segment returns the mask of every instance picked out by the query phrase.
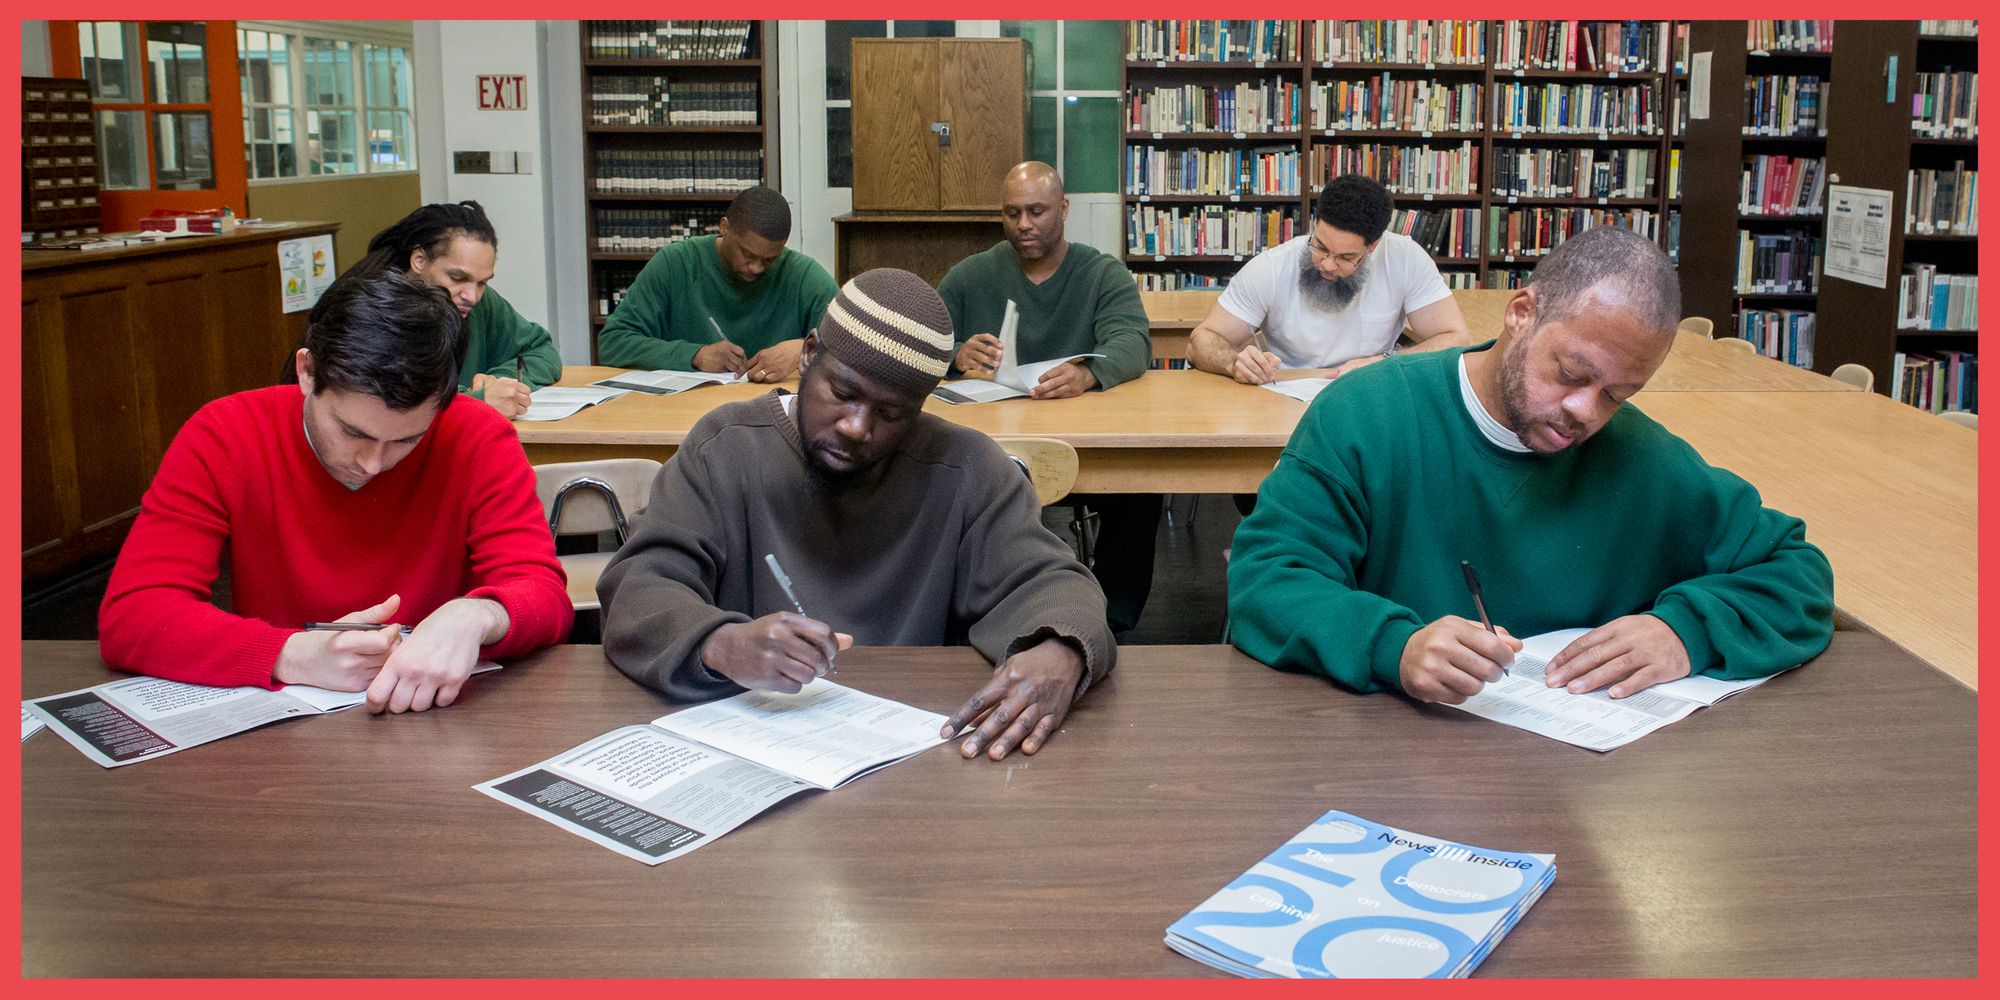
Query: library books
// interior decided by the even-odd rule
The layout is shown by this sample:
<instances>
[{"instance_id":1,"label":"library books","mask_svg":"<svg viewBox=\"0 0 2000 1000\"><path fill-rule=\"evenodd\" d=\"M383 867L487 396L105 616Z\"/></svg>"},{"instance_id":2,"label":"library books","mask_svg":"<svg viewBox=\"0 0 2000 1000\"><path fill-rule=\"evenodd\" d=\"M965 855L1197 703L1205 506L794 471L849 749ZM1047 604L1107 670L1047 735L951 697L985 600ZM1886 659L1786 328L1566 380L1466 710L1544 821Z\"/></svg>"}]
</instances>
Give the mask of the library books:
<instances>
[{"instance_id":1,"label":"library books","mask_svg":"<svg viewBox=\"0 0 2000 1000\"><path fill-rule=\"evenodd\" d=\"M1978 324L1977 275L1938 275L1936 266L1929 264L1906 265L1905 273L1899 277L1898 328L1932 331L1975 331Z\"/></svg>"},{"instance_id":2,"label":"library books","mask_svg":"<svg viewBox=\"0 0 2000 1000\"><path fill-rule=\"evenodd\" d=\"M1335 177L1350 173L1363 175L1381 182L1393 193L1419 195L1477 196L1480 176L1480 146L1470 141L1462 141L1456 146L1444 147L1383 143L1352 145L1314 145L1312 152L1314 185L1322 188Z\"/></svg>"},{"instance_id":3,"label":"library books","mask_svg":"<svg viewBox=\"0 0 2000 1000\"><path fill-rule=\"evenodd\" d=\"M1296 61L1300 52L1299 23L1292 20L1132 20L1127 22L1127 61L1205 62L1226 61L1235 62Z\"/></svg>"},{"instance_id":4,"label":"library books","mask_svg":"<svg viewBox=\"0 0 2000 1000\"><path fill-rule=\"evenodd\" d=\"M1656 104L1657 89L1649 83L1574 83L1503 80L1496 83L1494 130L1523 133L1561 134L1656 135L1660 130Z\"/></svg>"},{"instance_id":5,"label":"library books","mask_svg":"<svg viewBox=\"0 0 2000 1000\"><path fill-rule=\"evenodd\" d=\"M1813 366L1816 323L1816 314L1811 310L1744 307L1738 311L1736 336L1752 343L1763 356L1808 369Z\"/></svg>"},{"instance_id":6,"label":"library books","mask_svg":"<svg viewBox=\"0 0 2000 1000\"><path fill-rule=\"evenodd\" d=\"M755 21L678 20L673 21L584 21L591 58L602 60L630 59L639 60L731 60L749 58L749 36Z\"/></svg>"},{"instance_id":7,"label":"library books","mask_svg":"<svg viewBox=\"0 0 2000 1000\"><path fill-rule=\"evenodd\" d=\"M1674 33L1669 21L1645 21L1501 20L1495 57L1495 68L1570 71L1664 72L1669 62Z\"/></svg>"},{"instance_id":8,"label":"library books","mask_svg":"<svg viewBox=\"0 0 2000 1000\"><path fill-rule=\"evenodd\" d=\"M1250 978L1461 978L1472 973L1550 887L1557 871L1555 855L1498 851L1427 836L1334 810L1326 813L1166 929L1167 946L1215 969Z\"/></svg>"},{"instance_id":9,"label":"library books","mask_svg":"<svg viewBox=\"0 0 2000 1000\"><path fill-rule=\"evenodd\" d=\"M1955 20L1927 19L1919 21L1919 33L1925 35L1929 35L1976 38L1978 34L1978 20Z\"/></svg>"},{"instance_id":10,"label":"library books","mask_svg":"<svg viewBox=\"0 0 2000 1000\"><path fill-rule=\"evenodd\" d=\"M1830 86L1816 75L1761 75L1746 77L1744 81L1744 116L1743 135L1787 137L1824 137L1826 133L1826 99Z\"/></svg>"},{"instance_id":11,"label":"library books","mask_svg":"<svg viewBox=\"0 0 2000 1000\"><path fill-rule=\"evenodd\" d=\"M1658 214L1652 210L1569 207L1515 207L1494 205L1487 208L1488 257L1542 256L1552 250L1564 240L1593 225L1612 225L1628 229L1649 239L1657 238Z\"/></svg>"},{"instance_id":12,"label":"library books","mask_svg":"<svg viewBox=\"0 0 2000 1000\"><path fill-rule=\"evenodd\" d=\"M1824 244L1817 234L1799 230L1776 233L1755 233L1745 230L1738 230L1738 268L1736 290L1737 294L1797 294L1816 293Z\"/></svg>"},{"instance_id":13,"label":"library books","mask_svg":"<svg viewBox=\"0 0 2000 1000\"><path fill-rule=\"evenodd\" d=\"M1933 73L1917 72L1912 97L1912 133L1918 136L1939 139L1977 139L1978 73L1946 71Z\"/></svg>"},{"instance_id":14,"label":"library books","mask_svg":"<svg viewBox=\"0 0 2000 1000\"><path fill-rule=\"evenodd\" d=\"M1977 355L1950 350L1937 357L1896 351L1892 359L1889 395L1894 399L1934 413L1952 410L1977 411Z\"/></svg>"},{"instance_id":15,"label":"library books","mask_svg":"<svg viewBox=\"0 0 2000 1000\"><path fill-rule=\"evenodd\" d=\"M1751 20L1746 22L1746 48L1753 53L1790 52L1806 52L1823 53L1832 51L1835 25L1832 20Z\"/></svg>"},{"instance_id":16,"label":"library books","mask_svg":"<svg viewBox=\"0 0 2000 1000\"><path fill-rule=\"evenodd\" d=\"M1909 171L1906 193L1906 233L1917 235L1977 235L1978 207L1977 170L1967 170L1964 162L1960 161L1951 169L1913 169Z\"/></svg>"},{"instance_id":17,"label":"library books","mask_svg":"<svg viewBox=\"0 0 2000 1000\"><path fill-rule=\"evenodd\" d=\"M1433 257L1462 259L1477 258L1479 251L1480 210L1476 208L1442 209L1398 209L1393 211L1387 230L1409 236Z\"/></svg>"},{"instance_id":18,"label":"library books","mask_svg":"<svg viewBox=\"0 0 2000 1000\"><path fill-rule=\"evenodd\" d=\"M1126 160L1125 190L1132 195L1298 195L1301 174L1299 152L1295 146L1230 149L1128 145L1125 150Z\"/></svg>"},{"instance_id":19,"label":"library books","mask_svg":"<svg viewBox=\"0 0 2000 1000\"><path fill-rule=\"evenodd\" d=\"M1135 256L1150 256L1160 259L1177 256L1213 256L1246 257L1292 239L1302 233L1296 208L1253 209L1230 206L1160 206L1149 204L1128 205L1126 215L1127 254Z\"/></svg>"},{"instance_id":20,"label":"library books","mask_svg":"<svg viewBox=\"0 0 2000 1000\"><path fill-rule=\"evenodd\" d=\"M655 251L680 240L718 232L723 209L594 208L595 238L592 249L607 252L636 252Z\"/></svg>"},{"instance_id":21,"label":"library books","mask_svg":"<svg viewBox=\"0 0 2000 1000\"><path fill-rule=\"evenodd\" d=\"M1269 81L1228 85L1169 85L1130 89L1126 95L1127 131L1165 133L1297 132L1300 127L1302 97L1298 83L1273 76Z\"/></svg>"},{"instance_id":22,"label":"library books","mask_svg":"<svg viewBox=\"0 0 2000 1000\"><path fill-rule=\"evenodd\" d=\"M590 117L591 124L621 126L709 125L756 125L759 120L759 94L756 82L682 82L659 76L601 75L591 78Z\"/></svg>"},{"instance_id":23,"label":"library books","mask_svg":"<svg viewBox=\"0 0 2000 1000\"><path fill-rule=\"evenodd\" d=\"M1486 21L1477 20L1311 20L1309 58L1317 62L1379 62L1448 65L1483 65L1486 60Z\"/></svg>"},{"instance_id":24,"label":"library books","mask_svg":"<svg viewBox=\"0 0 2000 1000\"><path fill-rule=\"evenodd\" d=\"M1682 151L1679 147L1669 148L1667 163L1667 197L1671 200L1678 200L1682 197L1681 168Z\"/></svg>"},{"instance_id":25,"label":"library books","mask_svg":"<svg viewBox=\"0 0 2000 1000\"><path fill-rule=\"evenodd\" d=\"M1318 130L1347 129L1472 132L1480 130L1482 113L1481 85L1469 82L1450 82L1383 72L1362 79L1322 81L1312 84L1311 127Z\"/></svg>"},{"instance_id":26,"label":"library books","mask_svg":"<svg viewBox=\"0 0 2000 1000\"><path fill-rule=\"evenodd\" d=\"M762 151L755 149L669 150L628 149L597 149L594 154L595 190L606 193L733 193L757 185L762 179Z\"/></svg>"},{"instance_id":27,"label":"library books","mask_svg":"<svg viewBox=\"0 0 2000 1000\"><path fill-rule=\"evenodd\" d=\"M1195 290L1221 290L1227 281L1219 275L1177 271L1152 272L1142 271L1133 273L1139 292Z\"/></svg>"},{"instance_id":28,"label":"library books","mask_svg":"<svg viewBox=\"0 0 2000 1000\"><path fill-rule=\"evenodd\" d=\"M1739 189L1739 212L1746 215L1821 216L1825 214L1826 173L1824 160L1816 157L1793 157L1778 155L1753 155L1745 158Z\"/></svg>"},{"instance_id":29,"label":"library books","mask_svg":"<svg viewBox=\"0 0 2000 1000\"><path fill-rule=\"evenodd\" d=\"M1495 150L1493 195L1542 198L1653 198L1657 175L1658 151L1647 149L1599 149L1588 147L1503 147Z\"/></svg>"}]
</instances>

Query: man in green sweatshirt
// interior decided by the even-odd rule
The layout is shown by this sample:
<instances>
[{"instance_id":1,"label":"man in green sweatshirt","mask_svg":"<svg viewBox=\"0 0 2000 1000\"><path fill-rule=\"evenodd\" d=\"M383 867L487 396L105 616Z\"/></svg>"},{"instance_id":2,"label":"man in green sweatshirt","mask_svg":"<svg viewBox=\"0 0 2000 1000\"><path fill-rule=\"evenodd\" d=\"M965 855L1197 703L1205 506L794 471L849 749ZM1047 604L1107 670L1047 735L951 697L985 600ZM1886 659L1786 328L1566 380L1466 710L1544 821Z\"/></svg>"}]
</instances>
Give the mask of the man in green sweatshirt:
<instances>
[{"instance_id":1,"label":"man in green sweatshirt","mask_svg":"<svg viewBox=\"0 0 2000 1000\"><path fill-rule=\"evenodd\" d=\"M1071 354L1098 353L1105 356L1060 365L1045 374L1030 394L1036 400L1063 399L1095 389L1107 389L1145 374L1151 357L1150 327L1131 272L1116 257L1065 239L1064 229L1069 207L1059 174L1047 164L1032 160L1013 167L1003 180L1001 213L1005 241L954 265L937 289L949 311L958 345L951 374L985 374L997 369L1003 355L998 334L1007 301L1017 304L1017 363L1033 363ZM1110 626L1120 633L1136 626L1150 590L1161 501L1159 494L1096 494L1075 497L1100 517L1094 572L1106 591Z\"/></svg>"},{"instance_id":2,"label":"man in green sweatshirt","mask_svg":"<svg viewBox=\"0 0 2000 1000\"><path fill-rule=\"evenodd\" d=\"M799 395L771 394L718 407L700 420L654 481L651 504L599 582L605 654L619 670L677 700L709 699L752 689L792 692L828 671L845 645L971 645L997 666L943 728L943 737L978 723L960 748L964 756L1038 752L1061 725L1073 701L1114 666L1115 644L1104 623L1104 595L1066 547L1043 526L1029 481L990 437L922 411L954 352L949 316L928 283L907 271L877 268L848 281L804 344ZM766 564L773 556L792 582L789 591Z\"/></svg>"},{"instance_id":3,"label":"man in green sweatshirt","mask_svg":"<svg viewBox=\"0 0 2000 1000\"><path fill-rule=\"evenodd\" d=\"M802 337L816 327L838 288L830 275L814 259L785 247L792 228L791 210L780 193L761 185L740 192L724 213L717 235L681 240L660 249L641 271L598 335L598 355L601 364L625 368L744 373L753 382L778 382L790 378L797 369Z\"/></svg>"},{"instance_id":4,"label":"man in green sweatshirt","mask_svg":"<svg viewBox=\"0 0 2000 1000\"><path fill-rule=\"evenodd\" d=\"M1654 374L1671 347L1681 303L1674 267L1653 243L1621 229L1599 227L1580 232L1551 253L1509 303L1498 342L1398 358L1344 376L1313 401L1235 538L1228 582L1233 639L1245 652L1274 667L1319 672L1356 691L1400 690L1419 700L1458 704L1498 677L1525 636L1568 627L1594 627L1551 660L1547 682L1578 694L1606 688L1614 699L1693 673L1728 679L1766 676L1818 655L1832 638L1832 572L1798 519L1765 507L1748 482L1705 463L1690 446L1625 402ZM1478 622L1460 561L1476 566L1496 635Z\"/></svg>"}]
</instances>

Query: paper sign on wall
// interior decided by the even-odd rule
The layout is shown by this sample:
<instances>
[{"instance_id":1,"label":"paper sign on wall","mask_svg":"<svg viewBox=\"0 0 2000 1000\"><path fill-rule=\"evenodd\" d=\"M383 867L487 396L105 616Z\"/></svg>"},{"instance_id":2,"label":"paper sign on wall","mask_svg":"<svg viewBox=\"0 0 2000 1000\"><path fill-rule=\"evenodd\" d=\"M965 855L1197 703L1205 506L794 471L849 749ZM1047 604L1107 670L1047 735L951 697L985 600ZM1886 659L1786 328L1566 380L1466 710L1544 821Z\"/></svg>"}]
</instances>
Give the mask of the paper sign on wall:
<instances>
[{"instance_id":1,"label":"paper sign on wall","mask_svg":"<svg viewBox=\"0 0 2000 1000\"><path fill-rule=\"evenodd\" d=\"M1710 118L1710 91L1713 55L1712 51L1696 52L1691 57L1689 71L1688 114L1692 120L1706 120Z\"/></svg>"},{"instance_id":2,"label":"paper sign on wall","mask_svg":"<svg viewBox=\"0 0 2000 1000\"><path fill-rule=\"evenodd\" d=\"M1886 288L1892 197L1892 191L1830 184L1828 191L1828 217L1823 274L1878 288Z\"/></svg>"}]
</instances>

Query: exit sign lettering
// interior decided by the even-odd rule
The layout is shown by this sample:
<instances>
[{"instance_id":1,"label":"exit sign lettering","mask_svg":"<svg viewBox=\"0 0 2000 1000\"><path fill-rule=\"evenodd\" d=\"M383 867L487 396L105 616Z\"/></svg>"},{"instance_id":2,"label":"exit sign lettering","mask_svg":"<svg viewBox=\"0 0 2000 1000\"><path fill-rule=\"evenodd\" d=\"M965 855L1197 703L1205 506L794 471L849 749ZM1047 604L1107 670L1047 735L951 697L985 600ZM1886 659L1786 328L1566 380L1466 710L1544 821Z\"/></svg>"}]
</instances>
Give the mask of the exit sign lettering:
<instances>
[{"instance_id":1,"label":"exit sign lettering","mask_svg":"<svg viewBox=\"0 0 2000 1000\"><path fill-rule=\"evenodd\" d=\"M525 77L521 75L480 75L478 79L479 97L479 110L523 110L525 106Z\"/></svg>"}]
</instances>

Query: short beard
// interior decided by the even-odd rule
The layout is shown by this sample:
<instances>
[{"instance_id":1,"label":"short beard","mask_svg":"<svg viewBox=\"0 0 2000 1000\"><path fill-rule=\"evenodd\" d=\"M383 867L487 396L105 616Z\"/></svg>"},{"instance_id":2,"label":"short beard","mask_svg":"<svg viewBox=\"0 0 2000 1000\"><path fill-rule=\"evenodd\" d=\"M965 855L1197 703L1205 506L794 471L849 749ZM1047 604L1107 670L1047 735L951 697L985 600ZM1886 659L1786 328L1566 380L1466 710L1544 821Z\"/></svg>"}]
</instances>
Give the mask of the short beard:
<instances>
[{"instance_id":1,"label":"short beard","mask_svg":"<svg viewBox=\"0 0 2000 1000\"><path fill-rule=\"evenodd\" d=\"M1529 422L1526 414L1527 400L1525 373L1526 348L1533 335L1532 331L1527 336L1511 344L1500 360L1500 402L1506 422L1523 446L1533 449L1525 434Z\"/></svg>"},{"instance_id":2,"label":"short beard","mask_svg":"<svg viewBox=\"0 0 2000 1000\"><path fill-rule=\"evenodd\" d=\"M1299 275L1299 285L1302 299L1315 311L1326 313L1336 312L1349 306L1366 284L1368 265L1366 261L1352 273L1344 277L1329 279L1323 277L1308 255L1301 264Z\"/></svg>"},{"instance_id":3,"label":"short beard","mask_svg":"<svg viewBox=\"0 0 2000 1000\"><path fill-rule=\"evenodd\" d=\"M794 405L794 420L800 440L806 474L806 483L809 494L817 500L827 500L850 489L872 467L863 467L843 472L829 468L820 459L813 443L806 435L803 420L804 401L801 397Z\"/></svg>"}]
</instances>

